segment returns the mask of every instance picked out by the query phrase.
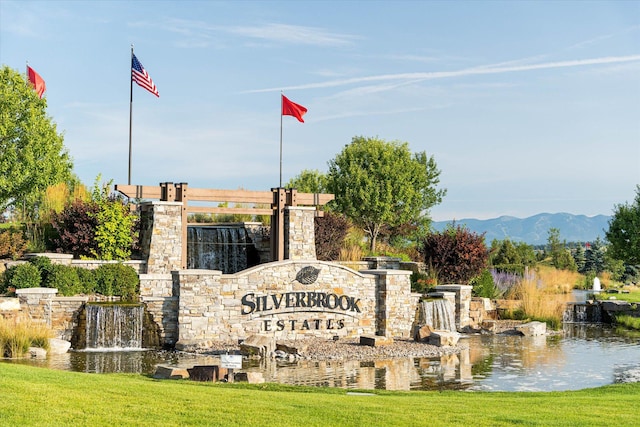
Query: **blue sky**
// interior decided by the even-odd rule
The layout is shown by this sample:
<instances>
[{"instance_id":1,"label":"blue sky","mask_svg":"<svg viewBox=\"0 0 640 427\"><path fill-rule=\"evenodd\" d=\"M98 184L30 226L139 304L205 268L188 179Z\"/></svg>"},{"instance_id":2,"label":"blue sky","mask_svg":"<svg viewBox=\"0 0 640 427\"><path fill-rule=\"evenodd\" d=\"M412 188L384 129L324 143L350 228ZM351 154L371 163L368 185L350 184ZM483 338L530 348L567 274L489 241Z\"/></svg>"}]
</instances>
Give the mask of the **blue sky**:
<instances>
[{"instance_id":1,"label":"blue sky","mask_svg":"<svg viewBox=\"0 0 640 427\"><path fill-rule=\"evenodd\" d=\"M283 121L283 182L306 169L327 170L327 165L355 135L409 142L411 150L433 155L442 172L440 187L449 191L442 203L429 212L435 220L495 217L505 215L524 217L543 212L610 216L615 205L632 201L640 178L640 1L573 2L389 1L182 2L122 1L108 2L0 1L0 63L24 73L26 61L46 80L48 112L63 134L78 176L90 186L98 174L122 184L127 183L131 46L159 89L159 99L134 84L132 184L155 185L162 181L185 182L199 188L266 190L279 185L280 93L308 108L304 124L287 115Z\"/></svg>"}]
</instances>

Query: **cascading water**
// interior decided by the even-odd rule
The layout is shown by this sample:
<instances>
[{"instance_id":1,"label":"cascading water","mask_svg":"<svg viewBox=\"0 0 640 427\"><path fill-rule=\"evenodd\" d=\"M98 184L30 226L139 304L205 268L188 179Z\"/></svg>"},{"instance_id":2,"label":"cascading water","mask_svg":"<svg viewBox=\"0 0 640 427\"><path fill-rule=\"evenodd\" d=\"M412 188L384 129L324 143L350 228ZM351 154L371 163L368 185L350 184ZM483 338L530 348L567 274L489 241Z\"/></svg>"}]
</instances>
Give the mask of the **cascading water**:
<instances>
[{"instance_id":1,"label":"cascading water","mask_svg":"<svg viewBox=\"0 0 640 427\"><path fill-rule=\"evenodd\" d=\"M246 269L248 265L248 246L252 244L245 227L215 226L203 226L199 227L189 226L187 232L187 265L189 269L202 269L219 270L226 274L231 274Z\"/></svg>"},{"instance_id":2,"label":"cascading water","mask_svg":"<svg viewBox=\"0 0 640 427\"><path fill-rule=\"evenodd\" d=\"M426 300L421 302L421 324L429 326L435 330L442 330L454 332L456 331L455 318L455 310L453 304L449 301L445 299L435 299L431 300Z\"/></svg>"},{"instance_id":3,"label":"cascading water","mask_svg":"<svg viewBox=\"0 0 640 427\"><path fill-rule=\"evenodd\" d=\"M124 304L86 304L86 350L129 350L142 348L142 338L144 307L142 305Z\"/></svg>"},{"instance_id":4,"label":"cascading water","mask_svg":"<svg viewBox=\"0 0 640 427\"><path fill-rule=\"evenodd\" d=\"M596 303L592 304L588 303L567 303L563 315L563 322L570 323L598 323L602 322L602 314L600 305Z\"/></svg>"}]
</instances>

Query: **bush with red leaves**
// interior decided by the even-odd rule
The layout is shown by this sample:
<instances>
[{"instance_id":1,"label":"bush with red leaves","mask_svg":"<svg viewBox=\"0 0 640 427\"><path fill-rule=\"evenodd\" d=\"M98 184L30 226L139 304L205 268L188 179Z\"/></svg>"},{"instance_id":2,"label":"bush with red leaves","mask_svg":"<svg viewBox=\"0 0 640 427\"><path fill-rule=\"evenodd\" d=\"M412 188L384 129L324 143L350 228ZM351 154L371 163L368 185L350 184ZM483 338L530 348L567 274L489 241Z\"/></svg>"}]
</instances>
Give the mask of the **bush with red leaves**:
<instances>
[{"instance_id":1,"label":"bush with red leaves","mask_svg":"<svg viewBox=\"0 0 640 427\"><path fill-rule=\"evenodd\" d=\"M75 258L83 257L93 257L93 255L98 249L97 243L95 239L95 230L98 224L96 213L101 209L96 203L77 200L59 213L54 215L52 222L53 228L57 232L57 236L52 239L58 253L72 253Z\"/></svg>"},{"instance_id":2,"label":"bush with red leaves","mask_svg":"<svg viewBox=\"0 0 640 427\"><path fill-rule=\"evenodd\" d=\"M426 265L437 275L439 284L468 284L471 279L477 276L486 268L488 259L488 250L484 242L484 233L479 235L459 226L452 226L441 232L431 233L424 239L421 249Z\"/></svg>"},{"instance_id":3,"label":"bush with red leaves","mask_svg":"<svg viewBox=\"0 0 640 427\"><path fill-rule=\"evenodd\" d=\"M339 260L340 251L343 242L347 234L349 227L349 222L343 215L325 212L323 217L316 217L314 226L315 230L315 236L316 256L318 260L331 261Z\"/></svg>"}]
</instances>

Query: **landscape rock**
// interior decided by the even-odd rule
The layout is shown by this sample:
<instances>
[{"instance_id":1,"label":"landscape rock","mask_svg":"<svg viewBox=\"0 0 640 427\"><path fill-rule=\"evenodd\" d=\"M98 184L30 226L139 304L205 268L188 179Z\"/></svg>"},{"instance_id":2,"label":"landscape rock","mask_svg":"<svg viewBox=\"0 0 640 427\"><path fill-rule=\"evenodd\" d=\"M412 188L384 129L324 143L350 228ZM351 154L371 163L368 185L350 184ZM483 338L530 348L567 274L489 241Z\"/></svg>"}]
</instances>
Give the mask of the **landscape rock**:
<instances>
[{"instance_id":1,"label":"landscape rock","mask_svg":"<svg viewBox=\"0 0 640 427\"><path fill-rule=\"evenodd\" d=\"M308 346L303 342L296 343L295 345L289 345L282 343L278 342L276 345L276 349L290 355L301 355L306 353Z\"/></svg>"},{"instance_id":2,"label":"landscape rock","mask_svg":"<svg viewBox=\"0 0 640 427\"><path fill-rule=\"evenodd\" d=\"M370 346L372 347L385 346L393 344L393 338L389 337L381 336L360 336L360 345Z\"/></svg>"},{"instance_id":3,"label":"landscape rock","mask_svg":"<svg viewBox=\"0 0 640 427\"><path fill-rule=\"evenodd\" d=\"M529 322L515 327L516 331L520 332L523 336L538 336L546 334L546 323L537 321L532 321L534 322Z\"/></svg>"},{"instance_id":4,"label":"landscape rock","mask_svg":"<svg viewBox=\"0 0 640 427\"><path fill-rule=\"evenodd\" d=\"M29 355L32 359L46 359L47 355L47 351L45 349L38 347L29 347L28 351Z\"/></svg>"},{"instance_id":5,"label":"landscape rock","mask_svg":"<svg viewBox=\"0 0 640 427\"><path fill-rule=\"evenodd\" d=\"M437 330L432 332L428 339L428 343L440 347L451 347L457 345L460 338L460 334L456 332L444 331Z\"/></svg>"},{"instance_id":6,"label":"landscape rock","mask_svg":"<svg viewBox=\"0 0 640 427\"><path fill-rule=\"evenodd\" d=\"M428 341L429 336L434 332L434 330L431 326L427 325L424 325L417 330L415 335L414 340L420 342L424 342Z\"/></svg>"},{"instance_id":7,"label":"landscape rock","mask_svg":"<svg viewBox=\"0 0 640 427\"><path fill-rule=\"evenodd\" d=\"M197 365L192 368L187 369L188 374L189 378L193 381L214 382L218 381L222 379L226 376L228 372L226 368L221 368L217 365Z\"/></svg>"},{"instance_id":8,"label":"landscape rock","mask_svg":"<svg viewBox=\"0 0 640 427\"><path fill-rule=\"evenodd\" d=\"M267 336L261 335L254 335L250 336L240 344L240 350L241 354L251 357L257 357L264 358L271 354L271 353L275 351L275 342L273 338Z\"/></svg>"},{"instance_id":9,"label":"landscape rock","mask_svg":"<svg viewBox=\"0 0 640 427\"><path fill-rule=\"evenodd\" d=\"M251 384L260 384L265 382L264 376L262 372L239 372L234 375L234 380L237 382L247 382Z\"/></svg>"},{"instance_id":10,"label":"landscape rock","mask_svg":"<svg viewBox=\"0 0 640 427\"><path fill-rule=\"evenodd\" d=\"M187 370L183 368L174 367L161 365L157 365L153 378L158 379L184 379L189 378L189 374Z\"/></svg>"},{"instance_id":11,"label":"landscape rock","mask_svg":"<svg viewBox=\"0 0 640 427\"><path fill-rule=\"evenodd\" d=\"M70 342L65 340L54 338L49 338L49 350L50 354L63 354L67 353L71 346Z\"/></svg>"}]
</instances>

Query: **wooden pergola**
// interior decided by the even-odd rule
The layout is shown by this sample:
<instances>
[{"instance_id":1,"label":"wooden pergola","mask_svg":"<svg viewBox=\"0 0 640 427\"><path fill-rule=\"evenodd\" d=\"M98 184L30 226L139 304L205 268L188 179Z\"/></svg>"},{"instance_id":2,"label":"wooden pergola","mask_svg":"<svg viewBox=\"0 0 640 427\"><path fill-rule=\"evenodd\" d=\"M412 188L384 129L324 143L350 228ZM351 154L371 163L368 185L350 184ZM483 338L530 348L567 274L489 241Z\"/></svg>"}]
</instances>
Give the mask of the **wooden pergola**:
<instances>
[{"instance_id":1,"label":"wooden pergola","mask_svg":"<svg viewBox=\"0 0 640 427\"><path fill-rule=\"evenodd\" d=\"M130 199L156 200L182 203L182 268L187 269L187 235L188 215L192 213L231 214L271 215L271 261L278 261L284 260L284 216L285 208L289 206L314 206L319 208L335 198L333 194L315 193L299 193L296 189L274 188L269 191L227 190L189 188L187 183L162 182L159 186L123 185L116 185L114 189ZM197 206L188 204L190 202L207 202L252 204L252 207L241 206L237 207Z\"/></svg>"}]
</instances>

